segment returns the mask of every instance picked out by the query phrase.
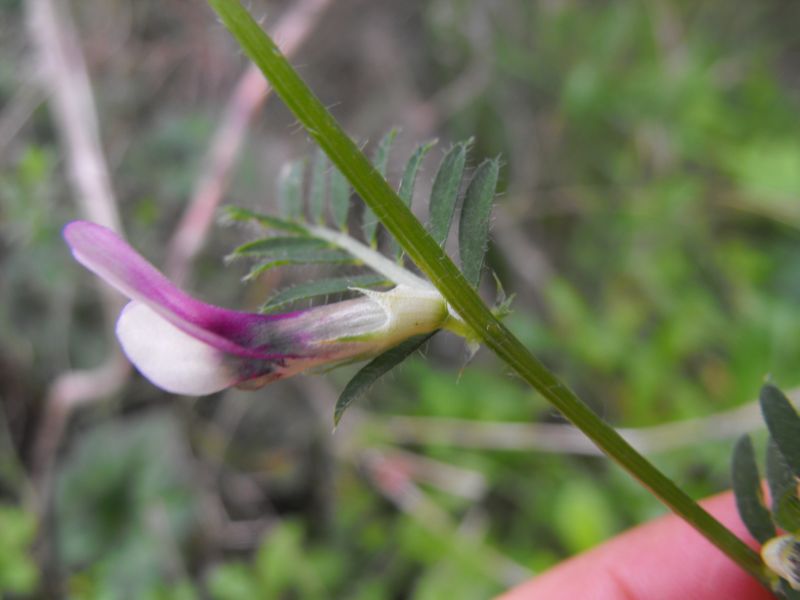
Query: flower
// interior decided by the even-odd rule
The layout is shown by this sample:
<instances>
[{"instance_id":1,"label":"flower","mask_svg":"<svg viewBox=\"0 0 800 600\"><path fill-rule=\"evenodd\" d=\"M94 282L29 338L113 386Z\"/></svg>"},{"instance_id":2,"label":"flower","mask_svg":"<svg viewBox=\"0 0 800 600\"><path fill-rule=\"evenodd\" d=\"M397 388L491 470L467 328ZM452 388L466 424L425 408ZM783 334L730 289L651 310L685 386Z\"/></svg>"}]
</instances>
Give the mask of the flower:
<instances>
[{"instance_id":1,"label":"flower","mask_svg":"<svg viewBox=\"0 0 800 600\"><path fill-rule=\"evenodd\" d=\"M438 292L432 289L400 285L387 292L361 290L363 297L284 314L268 315L230 310L197 300L178 288L115 233L95 223L76 221L65 226L63 235L77 261L132 300L117 318L116 334L124 352L141 373L157 386L174 393L203 396L233 386L254 389L313 367L338 364L373 357L412 336L432 332L446 325L449 319L447 304Z\"/></svg>"},{"instance_id":2,"label":"flower","mask_svg":"<svg viewBox=\"0 0 800 600\"><path fill-rule=\"evenodd\" d=\"M762 559L767 566L779 576L787 581L792 589L800 591L800 540L793 535L782 535L769 540L762 546L761 553Z\"/></svg>"}]
</instances>

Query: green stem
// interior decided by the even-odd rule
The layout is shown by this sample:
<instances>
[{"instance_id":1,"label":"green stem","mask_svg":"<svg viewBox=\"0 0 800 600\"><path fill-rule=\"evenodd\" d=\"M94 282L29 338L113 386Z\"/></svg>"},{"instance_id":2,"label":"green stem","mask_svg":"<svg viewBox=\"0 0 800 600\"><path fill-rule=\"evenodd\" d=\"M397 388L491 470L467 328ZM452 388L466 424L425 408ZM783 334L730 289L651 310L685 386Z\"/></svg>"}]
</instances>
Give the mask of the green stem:
<instances>
[{"instance_id":1,"label":"green stem","mask_svg":"<svg viewBox=\"0 0 800 600\"><path fill-rule=\"evenodd\" d=\"M766 581L764 567L758 555L694 501L681 489L643 457L612 428L595 415L572 391L529 352L491 312L442 249L427 233L420 223L294 70L275 45L237 0L209 0L211 5L251 59L259 66L275 90L305 128L349 181L364 201L422 271L426 274L448 302L486 345L559 410L600 448L646 487L674 512L693 526L704 536L743 568L762 581Z\"/></svg>"}]
</instances>

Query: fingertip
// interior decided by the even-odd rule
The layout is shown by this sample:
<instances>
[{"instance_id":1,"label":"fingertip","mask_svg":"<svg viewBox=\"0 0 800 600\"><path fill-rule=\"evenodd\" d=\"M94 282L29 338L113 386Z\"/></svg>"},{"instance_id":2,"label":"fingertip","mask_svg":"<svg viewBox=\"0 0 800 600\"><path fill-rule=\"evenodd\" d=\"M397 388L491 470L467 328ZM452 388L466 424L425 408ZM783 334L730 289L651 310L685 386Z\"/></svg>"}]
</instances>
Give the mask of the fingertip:
<instances>
[{"instance_id":1,"label":"fingertip","mask_svg":"<svg viewBox=\"0 0 800 600\"><path fill-rule=\"evenodd\" d=\"M499 600L517 600L590 598L594 600L643 600L651 598L685 600L716 600L720 598L733 598L745 600L765 600L775 597L755 579L745 572L686 523L674 515L668 515L629 531L592 550L564 562L541 575L501 596ZM726 493L703 502L703 507L750 545L755 545L738 518L732 494Z\"/></svg>"}]
</instances>

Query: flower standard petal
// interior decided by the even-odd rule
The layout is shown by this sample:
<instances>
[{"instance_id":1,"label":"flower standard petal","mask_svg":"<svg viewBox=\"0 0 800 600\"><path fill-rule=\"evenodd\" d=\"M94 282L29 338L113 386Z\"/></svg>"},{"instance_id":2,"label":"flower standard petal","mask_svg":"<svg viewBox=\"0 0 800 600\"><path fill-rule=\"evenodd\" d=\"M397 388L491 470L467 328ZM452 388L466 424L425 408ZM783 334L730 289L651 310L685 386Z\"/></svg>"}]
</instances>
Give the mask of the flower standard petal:
<instances>
[{"instance_id":1,"label":"flower standard petal","mask_svg":"<svg viewBox=\"0 0 800 600\"><path fill-rule=\"evenodd\" d=\"M257 357L261 354L251 348L253 331L260 325L292 315L263 315L229 310L196 300L178 288L115 233L106 228L90 222L76 221L67 225L64 230L64 237L71 248L76 260L128 297L146 304L182 330L224 351Z\"/></svg>"}]
</instances>

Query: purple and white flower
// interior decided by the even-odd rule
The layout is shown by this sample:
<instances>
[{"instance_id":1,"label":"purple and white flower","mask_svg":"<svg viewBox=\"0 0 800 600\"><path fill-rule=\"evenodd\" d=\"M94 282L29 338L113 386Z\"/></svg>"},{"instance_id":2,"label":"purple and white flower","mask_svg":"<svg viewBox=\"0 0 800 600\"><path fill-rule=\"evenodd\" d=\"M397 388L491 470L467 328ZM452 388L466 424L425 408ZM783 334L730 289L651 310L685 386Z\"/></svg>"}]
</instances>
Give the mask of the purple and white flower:
<instances>
[{"instance_id":1,"label":"purple and white flower","mask_svg":"<svg viewBox=\"0 0 800 600\"><path fill-rule=\"evenodd\" d=\"M446 302L435 289L400 285L387 292L364 290L359 298L279 315L268 315L230 310L199 301L178 288L115 233L94 223L77 221L65 226L64 237L78 261L131 300L121 313L116 326L116 333L124 352L141 373L157 386L174 393L193 395L210 394L232 386L254 389L313 367L370 358L415 335L432 332L445 326L451 319Z\"/></svg>"}]
</instances>

